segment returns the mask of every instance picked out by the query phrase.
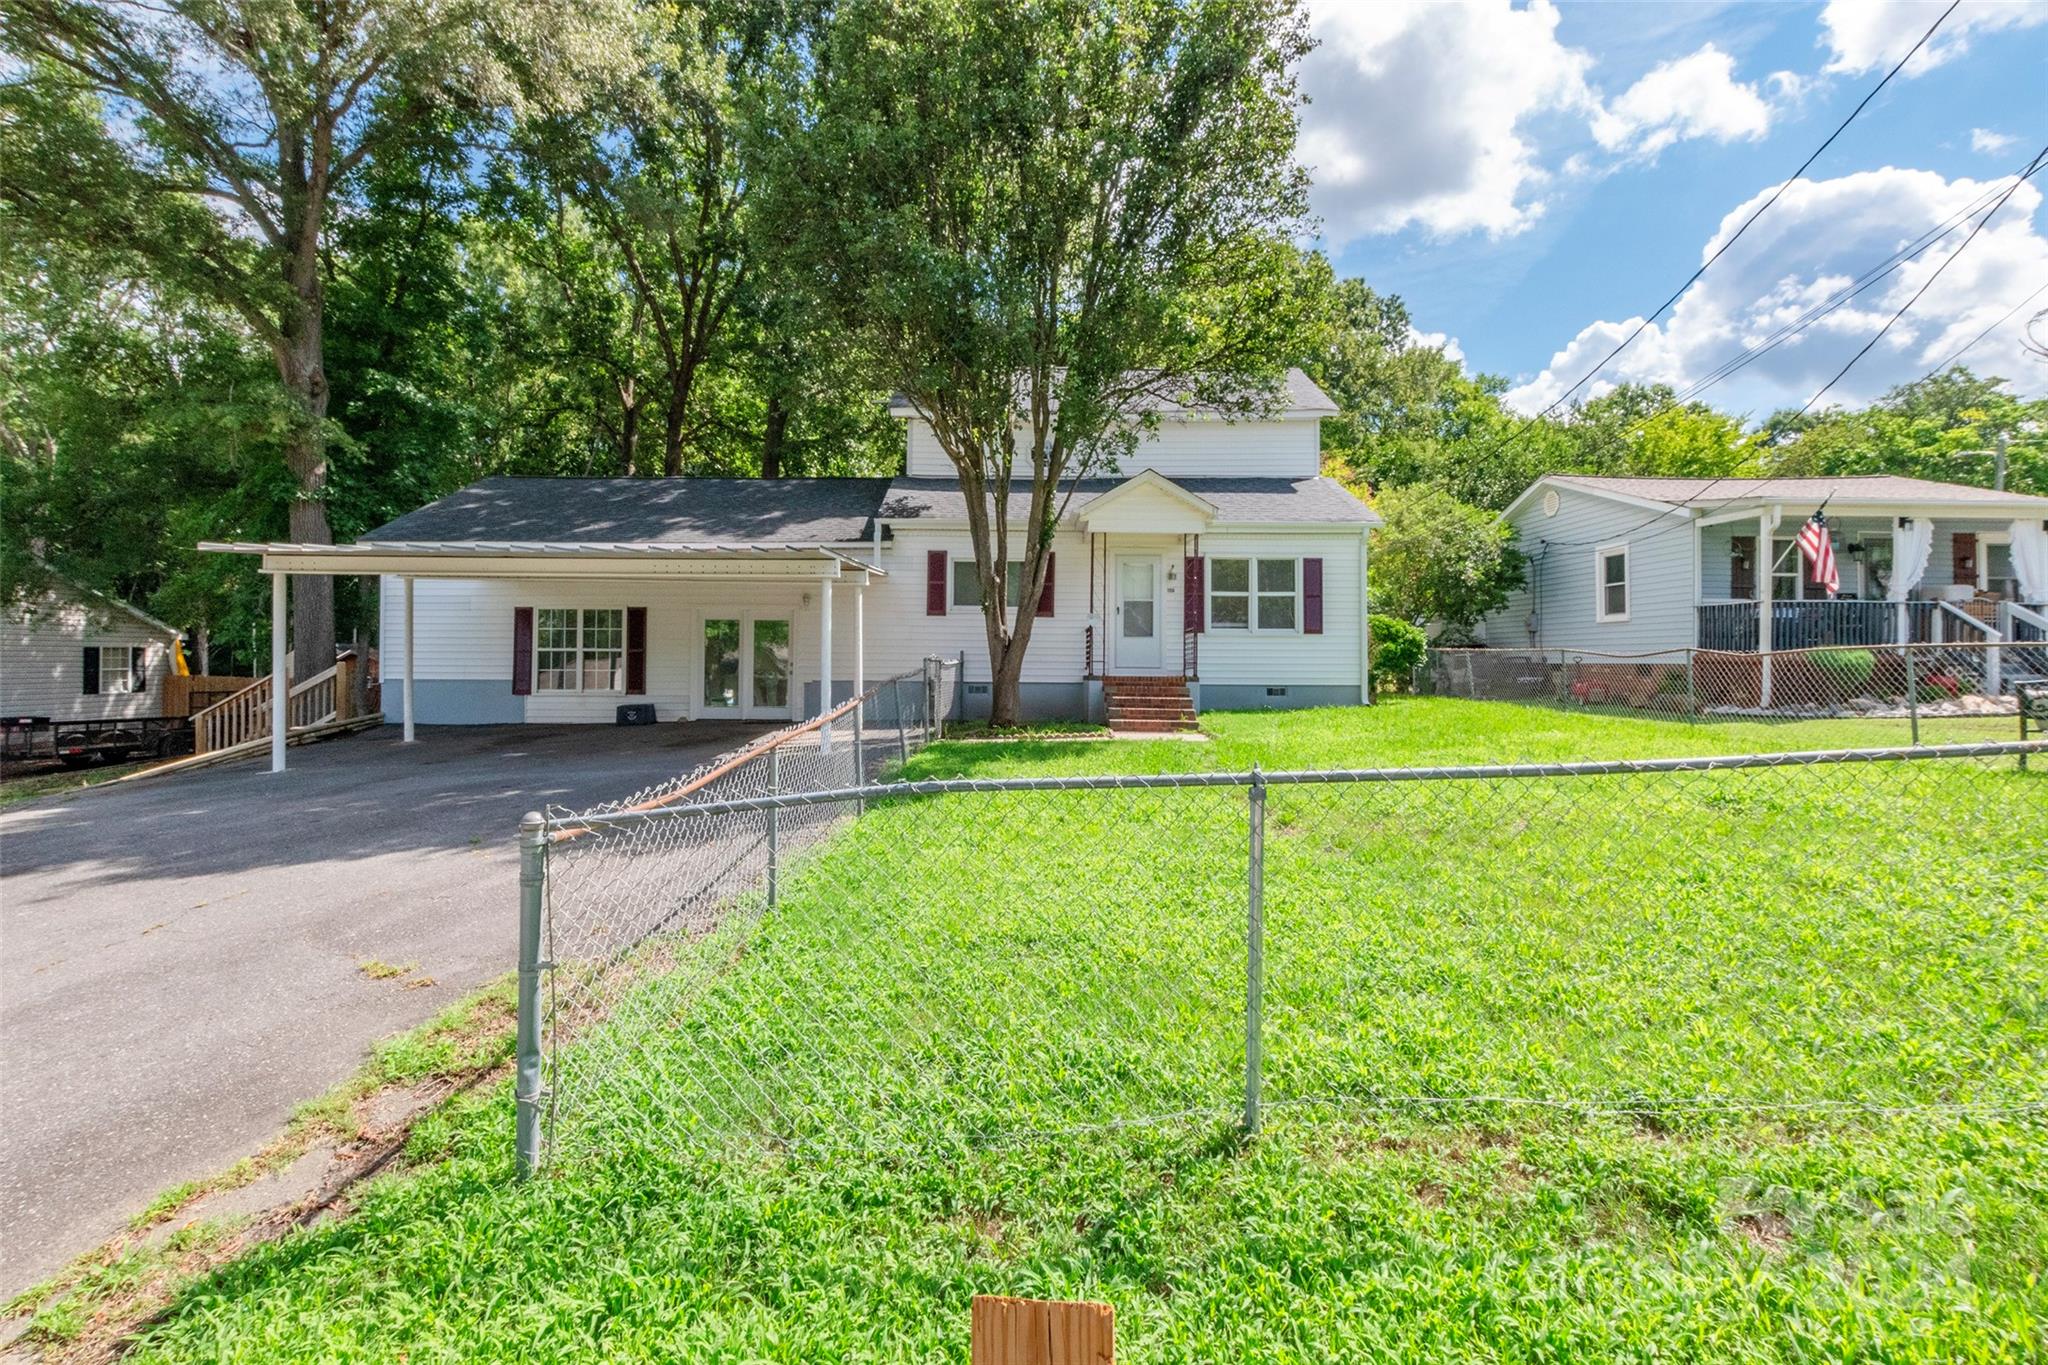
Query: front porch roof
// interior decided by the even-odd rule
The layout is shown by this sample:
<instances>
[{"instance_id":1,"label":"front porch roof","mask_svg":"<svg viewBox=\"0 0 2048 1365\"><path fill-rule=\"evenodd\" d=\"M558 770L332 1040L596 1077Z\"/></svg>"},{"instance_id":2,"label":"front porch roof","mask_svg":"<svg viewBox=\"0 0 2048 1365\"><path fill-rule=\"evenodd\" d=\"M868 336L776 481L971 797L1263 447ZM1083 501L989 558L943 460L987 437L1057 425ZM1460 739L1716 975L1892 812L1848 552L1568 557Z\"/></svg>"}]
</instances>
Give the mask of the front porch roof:
<instances>
[{"instance_id":1,"label":"front porch roof","mask_svg":"<svg viewBox=\"0 0 2048 1365\"><path fill-rule=\"evenodd\" d=\"M500 577L841 579L863 582L886 572L831 546L816 544L693 544L630 542L369 541L338 545L280 542L201 542L201 551L260 556L264 573L382 575L428 578L471 578Z\"/></svg>"}]
</instances>

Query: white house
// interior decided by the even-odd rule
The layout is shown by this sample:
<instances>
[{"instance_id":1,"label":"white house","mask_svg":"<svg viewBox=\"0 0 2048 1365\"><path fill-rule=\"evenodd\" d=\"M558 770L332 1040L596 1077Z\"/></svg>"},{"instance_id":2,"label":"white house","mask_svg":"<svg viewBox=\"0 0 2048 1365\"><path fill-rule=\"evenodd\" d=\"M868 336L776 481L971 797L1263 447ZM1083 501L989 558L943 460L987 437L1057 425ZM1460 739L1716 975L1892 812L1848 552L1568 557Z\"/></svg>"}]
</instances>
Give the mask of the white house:
<instances>
[{"instance_id":1,"label":"white house","mask_svg":"<svg viewBox=\"0 0 2048 1365\"><path fill-rule=\"evenodd\" d=\"M1486 645L1636 655L1687 648L1765 652L1809 646L1971 641L2039 641L2048 623L2048 498L1889 475L1785 478L1626 478L1550 475L1533 482L1503 513L1528 561L1525 585L1480 626ZM1839 570L1839 592L1832 597L1808 575L1794 539L1803 523L1822 508Z\"/></svg>"},{"instance_id":2,"label":"white house","mask_svg":"<svg viewBox=\"0 0 2048 1365\"><path fill-rule=\"evenodd\" d=\"M174 668L174 651L182 633L127 604L54 576L41 594L7 608L0 630L0 717L79 721L156 717L163 713L164 680Z\"/></svg>"},{"instance_id":3,"label":"white house","mask_svg":"<svg viewBox=\"0 0 2048 1365\"><path fill-rule=\"evenodd\" d=\"M261 554L280 608L286 574L380 573L387 715L402 717L406 689L387 685L410 664L414 718L424 724L611 722L622 702L652 703L659 721L729 718L776 720L812 715L871 681L917 668L926 656L965 657L965 707L986 710L990 677L963 494L926 421L903 405L906 473L897 479L486 479L379 528L352 545L215 545L206 548ZM1116 476L1080 481L1056 530L1049 576L1024 662L1022 704L1035 716L1102 715L1122 677L1180 680L1199 707L1303 706L1364 700L1366 532L1379 521L1367 506L1319 472L1319 422L1335 405L1296 370L1279 409L1259 420L1228 421L1202 408L1163 403L1157 428ZM1010 509L1013 527L1023 520L1028 485Z\"/></svg>"}]
</instances>

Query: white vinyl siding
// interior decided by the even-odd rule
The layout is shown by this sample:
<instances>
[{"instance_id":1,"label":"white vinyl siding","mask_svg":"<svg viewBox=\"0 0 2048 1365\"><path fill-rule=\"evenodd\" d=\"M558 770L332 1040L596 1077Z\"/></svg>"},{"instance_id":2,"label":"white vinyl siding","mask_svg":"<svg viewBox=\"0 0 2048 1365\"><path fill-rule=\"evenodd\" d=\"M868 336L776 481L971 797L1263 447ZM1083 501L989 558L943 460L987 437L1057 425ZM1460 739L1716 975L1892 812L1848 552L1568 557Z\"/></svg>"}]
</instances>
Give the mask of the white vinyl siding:
<instances>
[{"instance_id":1,"label":"white vinyl siding","mask_svg":"<svg viewBox=\"0 0 2048 1365\"><path fill-rule=\"evenodd\" d=\"M1616 502L1562 486L1555 516L1544 516L1541 496L1529 500L1514 514L1518 549L1530 559L1523 584L1480 627L1486 644L1497 647L1575 648L1604 653L1643 653L1692 645L1694 628L1693 529L1690 519L1676 515L1654 520L1654 509ZM1596 616L1596 550L1624 543L1628 546L1627 620L1599 621ZM1529 623L1536 617L1541 635L1532 641Z\"/></svg>"},{"instance_id":2,"label":"white vinyl siding","mask_svg":"<svg viewBox=\"0 0 2048 1365\"><path fill-rule=\"evenodd\" d=\"M0 627L0 715L47 717L56 720L138 718L162 715L163 679L170 672L172 638L118 608L89 607L65 594L39 603L33 612L9 611ZM139 646L144 652L144 683L140 689L110 690L108 681L126 677L128 652ZM96 694L84 693L84 649L103 649L101 690Z\"/></svg>"},{"instance_id":3,"label":"white vinyl siding","mask_svg":"<svg viewBox=\"0 0 2048 1365\"><path fill-rule=\"evenodd\" d=\"M1302 604L1296 603L1296 630L1289 632L1206 629L1199 640L1199 672L1202 685L1357 686L1364 604L1360 572L1360 533L1355 527L1335 531L1214 533L1201 536L1201 550L1212 566L1220 558L1303 559L1319 556L1323 565L1323 632L1302 633ZM1176 600L1169 622L1169 646L1178 641L1179 604Z\"/></svg>"},{"instance_id":4,"label":"white vinyl siding","mask_svg":"<svg viewBox=\"0 0 2048 1365\"><path fill-rule=\"evenodd\" d=\"M1213 418L1163 420L1115 470L1100 470L1100 476L1130 475L1148 467L1170 477L1312 477L1320 472L1319 422L1314 418L1229 422ZM916 417L908 419L906 473L917 478L954 478L958 473L927 423ZM1028 477L1030 466L1028 456L1020 457L1015 472Z\"/></svg>"}]
</instances>

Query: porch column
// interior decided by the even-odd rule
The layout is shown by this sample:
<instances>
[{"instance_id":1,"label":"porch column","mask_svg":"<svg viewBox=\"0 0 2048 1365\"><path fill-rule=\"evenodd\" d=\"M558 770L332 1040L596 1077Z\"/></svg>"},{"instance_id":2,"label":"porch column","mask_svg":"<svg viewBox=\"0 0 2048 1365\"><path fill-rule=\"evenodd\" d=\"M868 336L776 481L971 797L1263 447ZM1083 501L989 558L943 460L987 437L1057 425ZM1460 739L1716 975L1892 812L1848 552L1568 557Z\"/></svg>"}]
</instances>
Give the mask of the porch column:
<instances>
[{"instance_id":1,"label":"porch column","mask_svg":"<svg viewBox=\"0 0 2048 1365\"><path fill-rule=\"evenodd\" d=\"M833 650L832 617L833 581L829 578L821 579L820 596L820 655L821 715L829 714L833 705L832 694L833 672L832 658ZM832 745L832 727L828 721L820 729L820 754L830 754Z\"/></svg>"},{"instance_id":2,"label":"porch column","mask_svg":"<svg viewBox=\"0 0 2048 1365\"><path fill-rule=\"evenodd\" d=\"M1775 548L1773 534L1776 521L1771 509L1766 508L1759 513L1759 571L1757 575L1758 629L1758 652L1760 660L1760 707L1769 708L1772 700L1773 596L1775 565Z\"/></svg>"},{"instance_id":3,"label":"porch column","mask_svg":"<svg viewBox=\"0 0 2048 1365\"><path fill-rule=\"evenodd\" d=\"M290 681L286 674L287 593L288 575L281 570L271 573L271 772L280 774L286 770L287 729L287 705Z\"/></svg>"},{"instance_id":4,"label":"porch column","mask_svg":"<svg viewBox=\"0 0 2048 1365\"><path fill-rule=\"evenodd\" d=\"M403 590L402 694L403 714L403 743L415 742L414 665L415 651L414 624L414 580L410 575L402 578Z\"/></svg>"},{"instance_id":5,"label":"porch column","mask_svg":"<svg viewBox=\"0 0 2048 1365\"><path fill-rule=\"evenodd\" d=\"M855 698L865 694L864 636L864 601L865 575L853 583L853 628L854 632L853 681L853 691Z\"/></svg>"}]
</instances>

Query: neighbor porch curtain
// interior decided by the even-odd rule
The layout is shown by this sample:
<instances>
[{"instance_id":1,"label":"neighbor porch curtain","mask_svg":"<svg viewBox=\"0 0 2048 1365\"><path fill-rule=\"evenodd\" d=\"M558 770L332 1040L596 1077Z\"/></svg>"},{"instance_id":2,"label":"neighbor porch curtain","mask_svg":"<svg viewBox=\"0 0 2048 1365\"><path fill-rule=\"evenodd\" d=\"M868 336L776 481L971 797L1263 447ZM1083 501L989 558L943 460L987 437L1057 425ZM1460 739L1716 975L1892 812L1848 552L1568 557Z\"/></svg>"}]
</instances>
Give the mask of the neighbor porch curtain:
<instances>
[{"instance_id":1,"label":"neighbor porch curtain","mask_svg":"<svg viewBox=\"0 0 2048 1365\"><path fill-rule=\"evenodd\" d=\"M1893 567L1886 594L1888 601L1905 602L1911 590L1921 582L1930 559L1934 535L1933 520L1927 516L1896 519L1892 533L1893 547Z\"/></svg>"},{"instance_id":2,"label":"neighbor porch curtain","mask_svg":"<svg viewBox=\"0 0 2048 1365\"><path fill-rule=\"evenodd\" d=\"M2021 595L2027 604L2048 603L2048 531L2040 521L2016 521L2010 524L2010 552L2015 575L2019 582Z\"/></svg>"}]
</instances>

